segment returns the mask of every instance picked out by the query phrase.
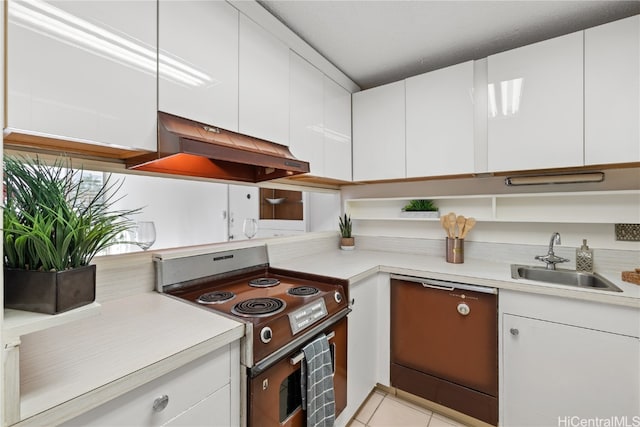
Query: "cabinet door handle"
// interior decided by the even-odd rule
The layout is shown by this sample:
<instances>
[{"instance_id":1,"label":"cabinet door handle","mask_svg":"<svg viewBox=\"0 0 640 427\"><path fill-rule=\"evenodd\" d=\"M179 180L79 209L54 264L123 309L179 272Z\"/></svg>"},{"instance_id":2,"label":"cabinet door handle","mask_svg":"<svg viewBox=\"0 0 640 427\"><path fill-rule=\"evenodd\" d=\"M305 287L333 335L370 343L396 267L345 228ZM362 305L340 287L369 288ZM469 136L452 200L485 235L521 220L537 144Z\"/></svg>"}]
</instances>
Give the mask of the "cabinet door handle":
<instances>
[{"instance_id":1,"label":"cabinet door handle","mask_svg":"<svg viewBox=\"0 0 640 427\"><path fill-rule=\"evenodd\" d=\"M516 328L510 328L510 331L511 335L516 336L520 335L519 334L519 330Z\"/></svg>"},{"instance_id":2,"label":"cabinet door handle","mask_svg":"<svg viewBox=\"0 0 640 427\"><path fill-rule=\"evenodd\" d=\"M350 302L350 304L352 307L355 303L355 299L353 297Z\"/></svg>"},{"instance_id":3,"label":"cabinet door handle","mask_svg":"<svg viewBox=\"0 0 640 427\"><path fill-rule=\"evenodd\" d=\"M164 410L167 406L169 402L169 398L168 395L162 395L154 400L153 405L153 411L156 412L160 412Z\"/></svg>"}]
</instances>

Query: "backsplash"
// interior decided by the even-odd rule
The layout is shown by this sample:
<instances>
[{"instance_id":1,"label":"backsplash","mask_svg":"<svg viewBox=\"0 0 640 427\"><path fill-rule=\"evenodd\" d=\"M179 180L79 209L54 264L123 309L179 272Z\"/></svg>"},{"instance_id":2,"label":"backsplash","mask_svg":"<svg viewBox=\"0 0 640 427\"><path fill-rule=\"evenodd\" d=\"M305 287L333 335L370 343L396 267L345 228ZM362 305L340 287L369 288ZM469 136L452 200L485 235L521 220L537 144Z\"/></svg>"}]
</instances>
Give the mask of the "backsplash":
<instances>
[{"instance_id":1,"label":"backsplash","mask_svg":"<svg viewBox=\"0 0 640 427\"><path fill-rule=\"evenodd\" d=\"M265 241L268 248L269 262L275 264L283 260L287 260L293 258L308 256L319 253L337 249L339 246L339 235L337 231L335 232L328 232L308 233L304 235L270 239Z\"/></svg>"},{"instance_id":2,"label":"backsplash","mask_svg":"<svg viewBox=\"0 0 640 427\"><path fill-rule=\"evenodd\" d=\"M501 262L534 265L544 265L543 263L534 259L536 255L547 255L548 245L524 245L465 241L465 259L472 258L486 260L495 260ZM401 237L356 236L356 250L381 250L404 253L422 253L429 256L445 256L445 239L421 239ZM598 249L594 248L594 270L621 271L640 267L640 251L624 250ZM575 269L575 247L569 247L558 245L553 248L556 255L569 259L567 263L560 264L560 268Z\"/></svg>"},{"instance_id":3,"label":"backsplash","mask_svg":"<svg viewBox=\"0 0 640 427\"><path fill-rule=\"evenodd\" d=\"M615 234L616 240L621 241L640 241L640 224L615 224Z\"/></svg>"},{"instance_id":4,"label":"backsplash","mask_svg":"<svg viewBox=\"0 0 640 427\"><path fill-rule=\"evenodd\" d=\"M155 274L151 251L126 254L96 257L93 262L97 265L97 274L96 301L102 302L155 290ZM283 260L301 257L309 257L319 253L337 250L339 243L339 236L337 232L317 232L294 236L247 241L183 248L185 254L214 249L221 250L264 244L268 245L269 262L275 264ZM537 245L502 243L481 242L466 240L465 245L465 259L495 260L501 262L534 265L544 265L533 258L537 255L545 255L548 249L548 245ZM382 250L392 252L420 254L445 257L445 239L356 235L356 250ZM612 271L619 272L640 267L640 250L594 249L594 270L599 271ZM570 262L561 264L561 268L575 269L575 247L557 245L554 250L557 255L568 258Z\"/></svg>"}]
</instances>

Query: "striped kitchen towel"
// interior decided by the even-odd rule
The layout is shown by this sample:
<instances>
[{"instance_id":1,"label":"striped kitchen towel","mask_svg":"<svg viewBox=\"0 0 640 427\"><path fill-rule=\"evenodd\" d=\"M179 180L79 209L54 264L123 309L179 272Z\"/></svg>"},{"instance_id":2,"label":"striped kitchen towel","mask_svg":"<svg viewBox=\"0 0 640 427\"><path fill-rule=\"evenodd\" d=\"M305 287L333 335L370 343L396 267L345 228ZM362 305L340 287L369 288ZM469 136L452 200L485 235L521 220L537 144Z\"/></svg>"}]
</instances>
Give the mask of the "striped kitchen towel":
<instances>
[{"instance_id":1,"label":"striped kitchen towel","mask_svg":"<svg viewBox=\"0 0 640 427\"><path fill-rule=\"evenodd\" d=\"M328 341L326 335L322 334L306 345L302 350L305 356L302 362L301 381L303 399L303 409L306 409L307 417L307 427L333 427L335 419L335 401L333 381L333 374L331 354Z\"/></svg>"}]
</instances>

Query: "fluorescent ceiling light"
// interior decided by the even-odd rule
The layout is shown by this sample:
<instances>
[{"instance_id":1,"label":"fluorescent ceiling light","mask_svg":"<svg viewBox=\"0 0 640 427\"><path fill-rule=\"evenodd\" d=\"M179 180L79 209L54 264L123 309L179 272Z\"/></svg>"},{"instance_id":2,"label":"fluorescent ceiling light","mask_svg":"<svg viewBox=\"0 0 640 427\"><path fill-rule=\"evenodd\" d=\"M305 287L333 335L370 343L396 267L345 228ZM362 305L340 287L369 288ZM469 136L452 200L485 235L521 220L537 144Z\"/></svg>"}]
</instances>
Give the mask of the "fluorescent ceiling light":
<instances>
[{"instance_id":1,"label":"fluorescent ceiling light","mask_svg":"<svg viewBox=\"0 0 640 427\"><path fill-rule=\"evenodd\" d=\"M505 185L509 186L532 185L557 184L584 183L600 182L604 181L604 172L587 172L585 173L571 173L563 174L518 176L505 178Z\"/></svg>"}]
</instances>

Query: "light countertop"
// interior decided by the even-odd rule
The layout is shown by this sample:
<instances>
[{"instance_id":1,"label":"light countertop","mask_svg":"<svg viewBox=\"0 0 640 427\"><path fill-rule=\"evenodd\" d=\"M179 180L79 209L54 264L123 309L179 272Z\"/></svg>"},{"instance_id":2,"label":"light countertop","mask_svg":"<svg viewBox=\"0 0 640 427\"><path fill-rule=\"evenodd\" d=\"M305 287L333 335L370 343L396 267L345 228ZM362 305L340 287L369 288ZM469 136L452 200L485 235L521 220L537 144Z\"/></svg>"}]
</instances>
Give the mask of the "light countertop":
<instances>
[{"instance_id":1,"label":"light countertop","mask_svg":"<svg viewBox=\"0 0 640 427\"><path fill-rule=\"evenodd\" d=\"M597 271L603 276L623 290L623 292L613 292L542 283L529 280L511 279L510 263L471 259L467 259L461 264L447 263L442 257L370 250L362 250L344 251L336 249L309 256L291 258L273 263L273 267L329 276L345 279L351 283L355 283L373 274L380 272L453 281L497 288L559 296L640 308L640 286L622 281L619 272Z\"/></svg>"},{"instance_id":2,"label":"light countertop","mask_svg":"<svg viewBox=\"0 0 640 427\"><path fill-rule=\"evenodd\" d=\"M154 292L141 294L103 303L99 315L24 336L20 348L20 413L25 425L50 425L69 416L87 411L98 402L104 401L135 388L204 355L241 338L245 334L244 324Z\"/></svg>"},{"instance_id":3,"label":"light countertop","mask_svg":"<svg viewBox=\"0 0 640 427\"><path fill-rule=\"evenodd\" d=\"M102 303L98 315L23 336L20 346L20 399L21 425L54 424L91 409L99 404L142 385L202 356L241 338L245 332L244 324L154 292L139 294ZM190 249L174 256L193 255L193 251L227 250L236 247L275 243L286 253L270 264L274 267L340 278L356 283L379 272L460 282L484 286L640 308L640 286L622 281L619 272L597 271L624 291L620 293L570 287L510 278L510 263L467 258L463 264L447 264L443 257L372 250L343 251L333 247L332 237L305 236L300 238L275 240ZM314 254L305 253L312 248Z\"/></svg>"}]
</instances>

